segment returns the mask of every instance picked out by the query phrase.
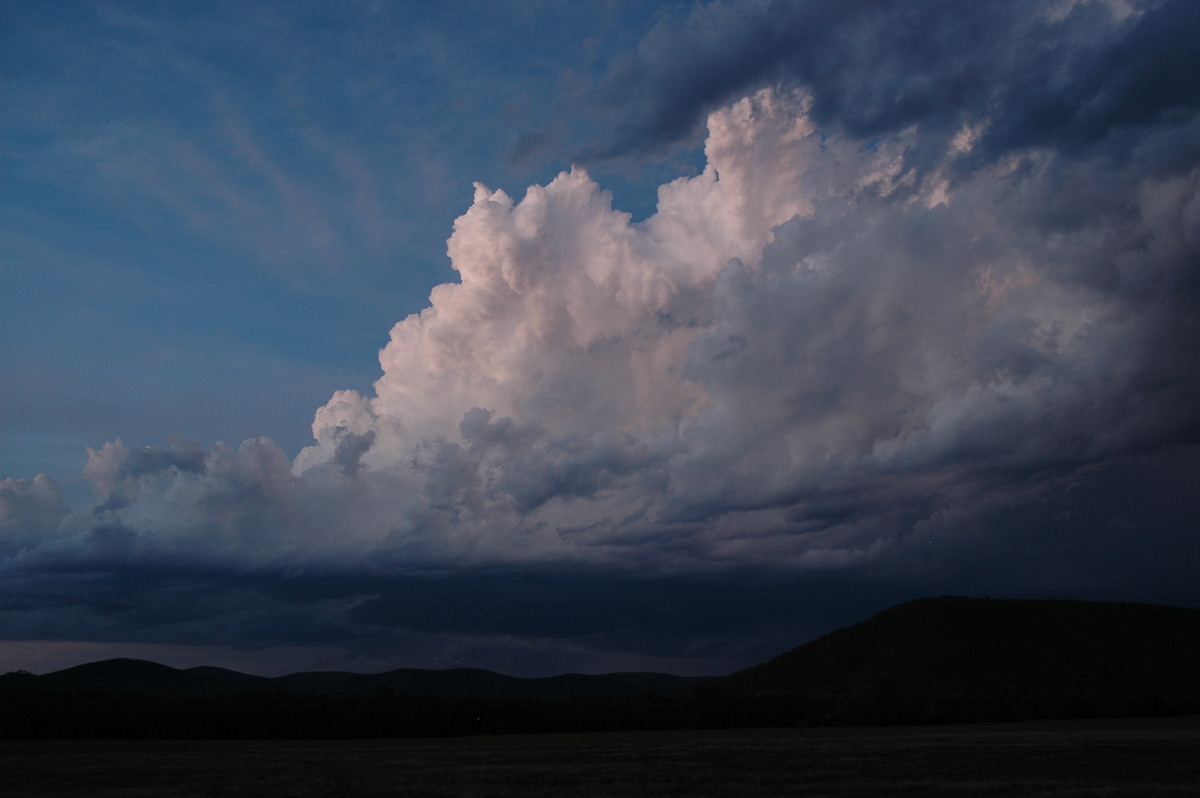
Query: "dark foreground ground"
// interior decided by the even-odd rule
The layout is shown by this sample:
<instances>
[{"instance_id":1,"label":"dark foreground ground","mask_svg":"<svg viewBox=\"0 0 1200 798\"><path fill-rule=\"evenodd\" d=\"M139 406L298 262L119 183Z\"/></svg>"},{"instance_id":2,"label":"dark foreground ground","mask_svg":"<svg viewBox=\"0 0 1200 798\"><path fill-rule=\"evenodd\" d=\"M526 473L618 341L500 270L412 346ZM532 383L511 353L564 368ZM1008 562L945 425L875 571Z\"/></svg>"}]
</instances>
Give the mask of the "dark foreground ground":
<instances>
[{"instance_id":1,"label":"dark foreground ground","mask_svg":"<svg viewBox=\"0 0 1200 798\"><path fill-rule=\"evenodd\" d=\"M718 796L1200 796L1200 717L1150 720L1080 721L950 727L665 732L589 735L479 737L431 740L295 742L97 741L0 741L0 796L44 796L212 796L222 798L293 796Z\"/></svg>"}]
</instances>

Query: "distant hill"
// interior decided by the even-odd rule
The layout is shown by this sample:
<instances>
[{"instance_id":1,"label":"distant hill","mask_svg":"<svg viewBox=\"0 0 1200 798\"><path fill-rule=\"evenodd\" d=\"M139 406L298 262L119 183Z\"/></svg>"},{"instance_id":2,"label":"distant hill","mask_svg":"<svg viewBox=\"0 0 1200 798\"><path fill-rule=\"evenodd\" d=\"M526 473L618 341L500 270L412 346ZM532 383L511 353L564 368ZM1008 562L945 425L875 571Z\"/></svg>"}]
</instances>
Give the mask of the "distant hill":
<instances>
[{"instance_id":1,"label":"distant hill","mask_svg":"<svg viewBox=\"0 0 1200 798\"><path fill-rule=\"evenodd\" d=\"M202 695L251 688L259 688L269 684L269 680L220 668L204 667L182 670L140 659L117 658L89 663L23 680L26 686L55 691L87 690L120 693Z\"/></svg>"},{"instance_id":2,"label":"distant hill","mask_svg":"<svg viewBox=\"0 0 1200 798\"><path fill-rule=\"evenodd\" d=\"M267 678L207 666L182 670L143 660L113 658L43 675L15 672L0 676L0 739L60 738L173 739L325 739L457 736L482 733L609 731L643 728L678 728L697 725L696 715L686 715L690 689L709 680L654 673L571 674L539 679L523 679L475 669L427 670L404 669L378 674L314 672Z\"/></svg>"},{"instance_id":3,"label":"distant hill","mask_svg":"<svg viewBox=\"0 0 1200 798\"><path fill-rule=\"evenodd\" d=\"M394 693L414 693L448 697L557 700L580 698L629 696L650 691L675 692L708 680L657 673L570 674L544 678L518 678L484 670L467 668L439 670L400 669L374 675L335 671L298 673L272 678L249 675L214 667L197 667L183 670L143 660L119 658L89 663L39 676L23 673L0 675L0 688L20 686L60 692L82 690L117 693L194 696L251 691L269 691L334 696L369 696L385 689Z\"/></svg>"},{"instance_id":4,"label":"distant hill","mask_svg":"<svg viewBox=\"0 0 1200 798\"><path fill-rule=\"evenodd\" d=\"M634 695L649 691L677 691L708 680L702 678L684 677L658 673L620 673L593 675L571 674L542 678L519 678L479 669L458 668L441 670L402 669L371 675L336 672L298 673L269 680L272 687L306 693L368 695L385 688L395 693L416 693L452 697L474 696L501 699L532 699L555 700L589 697L610 697Z\"/></svg>"},{"instance_id":5,"label":"distant hill","mask_svg":"<svg viewBox=\"0 0 1200 798\"><path fill-rule=\"evenodd\" d=\"M915 600L890 608L861 623L837 631L722 680L726 688L752 695L772 694L802 699L798 712L820 720L839 722L881 722L1001 720L1059 716L1152 715L1200 712L1200 610L1144 604L1051 600L1003 600L944 597Z\"/></svg>"},{"instance_id":6,"label":"distant hill","mask_svg":"<svg viewBox=\"0 0 1200 798\"><path fill-rule=\"evenodd\" d=\"M654 673L574 674L527 680L478 669L423 670L401 669L378 674L309 671L270 679L207 666L182 670L143 660L118 659L95 662L40 676L19 671L0 676L0 738L58 737L291 738L423 737L489 733L595 731L800 725L913 724L1200 714L1200 610L1140 604L1049 600L1002 600L944 597L910 601L803 645L769 661L723 678L696 679Z\"/></svg>"}]
</instances>

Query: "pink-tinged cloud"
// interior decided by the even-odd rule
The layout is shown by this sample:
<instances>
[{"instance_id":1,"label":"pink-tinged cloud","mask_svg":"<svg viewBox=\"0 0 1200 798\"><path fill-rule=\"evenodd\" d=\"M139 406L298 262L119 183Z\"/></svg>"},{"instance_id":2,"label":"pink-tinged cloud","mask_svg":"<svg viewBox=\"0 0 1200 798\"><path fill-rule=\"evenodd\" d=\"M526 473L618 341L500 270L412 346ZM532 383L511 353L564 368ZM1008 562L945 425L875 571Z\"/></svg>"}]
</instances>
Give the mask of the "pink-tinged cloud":
<instances>
[{"instance_id":1,"label":"pink-tinged cloud","mask_svg":"<svg viewBox=\"0 0 1200 798\"><path fill-rule=\"evenodd\" d=\"M398 323L380 358L384 370L372 397L342 391L316 413L314 446L299 454L294 471L316 485L381 480L396 486L388 534L403 547L438 559L615 558L647 547L670 560L835 563L881 555L881 540L901 536L922 517L913 507L933 496L956 506L986 505L1013 473L1044 468L1066 478L1079 467L1168 440L1193 424L1170 341L1190 324L1168 301L1196 248L1196 177L1144 175L1136 159L1125 167L1036 151L980 167L967 179L956 171L974 136L963 134L943 166L918 176L907 161L920 136L905 130L867 147L815 127L807 95L762 91L710 116L706 171L661 187L658 213L637 225L611 207L610 197L578 169L519 200L478 187L474 206L457 221L448 249L462 282L436 287L429 308ZM813 532L829 503L861 507ZM684 553L677 548L676 524L700 524Z\"/></svg>"}]
</instances>

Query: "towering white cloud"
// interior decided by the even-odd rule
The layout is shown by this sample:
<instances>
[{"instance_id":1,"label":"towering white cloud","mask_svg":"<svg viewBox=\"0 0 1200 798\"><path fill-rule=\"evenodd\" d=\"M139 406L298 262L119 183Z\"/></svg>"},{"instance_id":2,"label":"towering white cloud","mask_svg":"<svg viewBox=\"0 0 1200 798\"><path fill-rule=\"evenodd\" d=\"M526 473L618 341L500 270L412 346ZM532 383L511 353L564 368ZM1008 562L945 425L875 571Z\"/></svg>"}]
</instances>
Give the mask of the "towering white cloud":
<instances>
[{"instance_id":1,"label":"towering white cloud","mask_svg":"<svg viewBox=\"0 0 1200 798\"><path fill-rule=\"evenodd\" d=\"M707 170L696 178L682 179L661 189L659 214L639 226L611 207L611 197L579 169L561 175L547 186L532 186L520 202L478 185L473 207L456 222L448 251L462 282L435 287L429 308L398 323L380 357L384 372L371 399L342 392L318 412L313 431L319 445L302 453L297 464L302 473L339 459L337 452L370 431L375 443L362 454L376 468L408 459L408 448L434 436L460 441L463 416L476 406L555 436L650 432L673 426L695 410L703 395L683 377L688 347L697 329L711 324L713 279L732 257L755 262L775 227L809 205L801 181L816 145L802 143L811 130L790 106L765 93L714 117Z\"/></svg>"},{"instance_id":2,"label":"towering white cloud","mask_svg":"<svg viewBox=\"0 0 1200 798\"><path fill-rule=\"evenodd\" d=\"M919 520L929 499L978 504L1019 471L1045 468L1065 478L1077 467L1168 438L1193 422L1183 406L1190 364L1170 359L1171 339L1190 323L1169 301L1197 251L1197 171L1155 176L1144 167L1160 145L1152 136L1125 165L1034 149L964 171L979 131L964 127L938 167L911 165L921 137L912 129L865 143L818 129L809 118L807 94L764 90L710 116L706 171L661 187L658 213L635 225L582 170L530 189L520 202L479 185L473 207L457 221L448 249L462 282L436 287L429 308L397 324L380 358L384 370L373 397L340 392L315 416L315 445L297 457L295 472L318 485L380 480L395 489L386 526L392 542L423 556L608 558L633 548L676 561L784 559L823 563L874 555Z\"/></svg>"}]
</instances>

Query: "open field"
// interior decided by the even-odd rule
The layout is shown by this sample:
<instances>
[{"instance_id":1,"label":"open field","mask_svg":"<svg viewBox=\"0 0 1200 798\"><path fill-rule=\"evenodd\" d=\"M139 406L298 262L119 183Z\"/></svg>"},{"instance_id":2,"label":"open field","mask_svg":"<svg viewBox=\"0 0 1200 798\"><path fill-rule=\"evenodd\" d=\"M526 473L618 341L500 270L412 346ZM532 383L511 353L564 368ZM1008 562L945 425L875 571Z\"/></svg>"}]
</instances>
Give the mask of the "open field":
<instances>
[{"instance_id":1,"label":"open field","mask_svg":"<svg viewBox=\"0 0 1200 798\"><path fill-rule=\"evenodd\" d=\"M270 741L0 741L0 796L50 796L271 798L275 796L738 796L1200 796L1200 717L1150 720L1082 721L949 727L758 730L454 738L433 740L280 742Z\"/></svg>"}]
</instances>

